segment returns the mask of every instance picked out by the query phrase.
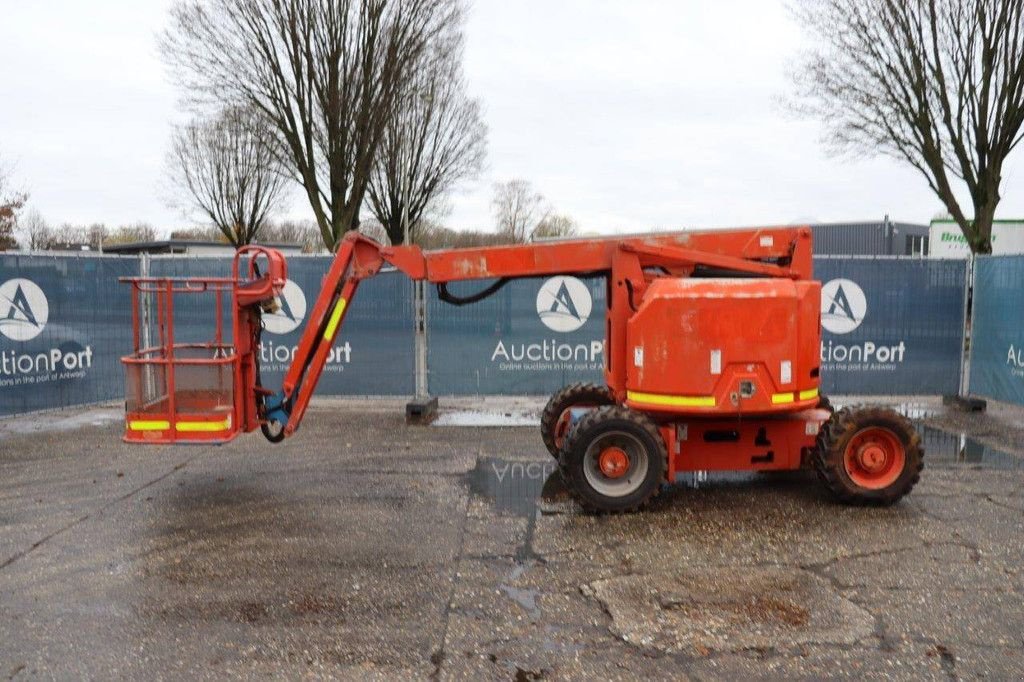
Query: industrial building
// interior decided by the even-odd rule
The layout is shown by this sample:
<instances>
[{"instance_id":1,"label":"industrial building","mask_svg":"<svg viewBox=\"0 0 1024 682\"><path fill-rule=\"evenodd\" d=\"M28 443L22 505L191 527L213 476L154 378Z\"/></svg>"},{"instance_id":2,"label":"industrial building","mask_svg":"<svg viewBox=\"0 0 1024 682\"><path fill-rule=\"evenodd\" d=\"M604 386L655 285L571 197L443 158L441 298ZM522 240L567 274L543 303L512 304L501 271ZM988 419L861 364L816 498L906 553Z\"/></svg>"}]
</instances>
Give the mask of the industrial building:
<instances>
[{"instance_id":1,"label":"industrial building","mask_svg":"<svg viewBox=\"0 0 1024 682\"><path fill-rule=\"evenodd\" d=\"M934 258L968 258L971 254L971 250L958 224L953 219L932 220L931 227L929 255ZM1015 255L1024 254L1024 219L998 219L993 221L991 236L992 255Z\"/></svg>"},{"instance_id":2,"label":"industrial building","mask_svg":"<svg viewBox=\"0 0 1024 682\"><path fill-rule=\"evenodd\" d=\"M926 257L929 252L929 225L895 222L885 216L882 220L874 221L831 223L812 224L815 255L886 256L909 256Z\"/></svg>"}]
</instances>

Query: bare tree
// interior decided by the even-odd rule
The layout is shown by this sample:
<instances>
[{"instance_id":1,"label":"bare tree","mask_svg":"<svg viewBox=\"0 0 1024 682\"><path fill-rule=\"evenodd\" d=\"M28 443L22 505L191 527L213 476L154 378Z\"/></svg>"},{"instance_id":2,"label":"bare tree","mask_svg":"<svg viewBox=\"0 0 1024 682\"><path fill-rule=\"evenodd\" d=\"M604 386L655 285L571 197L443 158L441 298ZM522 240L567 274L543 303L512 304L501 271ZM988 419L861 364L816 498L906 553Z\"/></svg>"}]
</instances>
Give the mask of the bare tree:
<instances>
[{"instance_id":1,"label":"bare tree","mask_svg":"<svg viewBox=\"0 0 1024 682\"><path fill-rule=\"evenodd\" d=\"M44 249L60 251L67 250L99 250L106 241L109 235L109 231L104 224L95 224L87 226L68 223L64 223L51 230L51 237Z\"/></svg>"},{"instance_id":2,"label":"bare tree","mask_svg":"<svg viewBox=\"0 0 1024 682\"><path fill-rule=\"evenodd\" d=\"M313 221L307 220L287 220L268 224L261 235L261 242L275 242L301 245L304 252L309 253L317 253L323 251L324 247L317 224Z\"/></svg>"},{"instance_id":3,"label":"bare tree","mask_svg":"<svg viewBox=\"0 0 1024 682\"><path fill-rule=\"evenodd\" d=\"M561 214L551 214L542 219L535 228L532 234L532 238L537 239L548 239L574 236L578 234L578 230L577 223L570 216Z\"/></svg>"},{"instance_id":4,"label":"bare tree","mask_svg":"<svg viewBox=\"0 0 1024 682\"><path fill-rule=\"evenodd\" d=\"M189 240L219 242L229 243L221 230L215 226L197 226L197 227L177 229L170 232L169 238L173 240ZM268 227L264 226L264 233Z\"/></svg>"},{"instance_id":5,"label":"bare tree","mask_svg":"<svg viewBox=\"0 0 1024 682\"><path fill-rule=\"evenodd\" d=\"M47 249L50 250L79 250L89 247L89 236L87 227L68 223L63 223L53 230L53 238Z\"/></svg>"},{"instance_id":6,"label":"bare tree","mask_svg":"<svg viewBox=\"0 0 1024 682\"><path fill-rule=\"evenodd\" d=\"M425 52L406 88L395 113L386 128L368 186L368 204L377 220L383 225L392 244L403 244L407 237L416 243L416 231L426 212L460 181L477 176L485 160L487 129L481 118L479 103L468 97L462 70L462 21L449 27L450 34L441 34Z\"/></svg>"},{"instance_id":7,"label":"bare tree","mask_svg":"<svg viewBox=\"0 0 1024 682\"><path fill-rule=\"evenodd\" d=\"M104 223L94 223L84 229L84 240L90 249L98 251L102 251L104 244L108 242L111 232Z\"/></svg>"},{"instance_id":8,"label":"bare tree","mask_svg":"<svg viewBox=\"0 0 1024 682\"><path fill-rule=\"evenodd\" d=\"M541 222L546 218L549 212L544 198L540 193L536 192L528 181L521 179L515 179L495 184L492 206L498 232L505 235L511 243L523 243L527 241Z\"/></svg>"},{"instance_id":9,"label":"bare tree","mask_svg":"<svg viewBox=\"0 0 1024 682\"><path fill-rule=\"evenodd\" d=\"M382 244L391 244L391 238L387 229L384 224L375 218L365 219L361 220L359 231L370 238Z\"/></svg>"},{"instance_id":10,"label":"bare tree","mask_svg":"<svg viewBox=\"0 0 1024 682\"><path fill-rule=\"evenodd\" d=\"M0 165L0 251L17 248L18 243L15 237L15 230L18 224L18 216L28 197L26 193L15 190L10 186L9 173L4 167Z\"/></svg>"},{"instance_id":11,"label":"bare tree","mask_svg":"<svg viewBox=\"0 0 1024 682\"><path fill-rule=\"evenodd\" d=\"M109 243L111 233L105 224L99 223L88 225L77 225L70 223L63 223L53 230L53 236L46 250L86 250L101 251L104 244Z\"/></svg>"},{"instance_id":12,"label":"bare tree","mask_svg":"<svg viewBox=\"0 0 1024 682\"><path fill-rule=\"evenodd\" d=\"M104 244L121 244L156 241L157 237L156 231L152 226L147 223L141 222L134 223L120 226L106 237Z\"/></svg>"},{"instance_id":13,"label":"bare tree","mask_svg":"<svg viewBox=\"0 0 1024 682\"><path fill-rule=\"evenodd\" d=\"M265 133L264 122L253 112L235 107L226 109L214 119L196 121L175 131L168 161L169 171L173 183L187 199L186 206L197 209L215 225L233 246L243 246L257 240L261 228L282 199L288 179L274 149L275 139Z\"/></svg>"},{"instance_id":14,"label":"bare tree","mask_svg":"<svg viewBox=\"0 0 1024 682\"><path fill-rule=\"evenodd\" d=\"M52 247L55 237L54 231L36 208L31 208L23 218L18 221L17 233L19 242L22 247L30 251L46 250Z\"/></svg>"},{"instance_id":15,"label":"bare tree","mask_svg":"<svg viewBox=\"0 0 1024 682\"><path fill-rule=\"evenodd\" d=\"M818 46L808 54L797 74L798 108L824 119L836 150L878 152L905 161L920 172L959 225L974 253L991 253L991 226L999 202L1003 163L1022 138L1024 119L1024 0L799 0L793 9ZM968 217L958 201L954 184L967 187L974 215Z\"/></svg>"},{"instance_id":16,"label":"bare tree","mask_svg":"<svg viewBox=\"0 0 1024 682\"><path fill-rule=\"evenodd\" d=\"M417 236L417 244L427 250L504 245L510 243L508 235L503 233L488 232L469 230L455 230L425 221L420 225L420 230Z\"/></svg>"},{"instance_id":17,"label":"bare tree","mask_svg":"<svg viewBox=\"0 0 1024 682\"><path fill-rule=\"evenodd\" d=\"M373 161L387 124L428 42L461 13L460 0L178 0L172 10L172 25L163 35L162 50L187 95L197 104L243 104L262 113L280 139L291 172L303 186L326 245L333 250L346 230L357 228Z\"/></svg>"}]
</instances>

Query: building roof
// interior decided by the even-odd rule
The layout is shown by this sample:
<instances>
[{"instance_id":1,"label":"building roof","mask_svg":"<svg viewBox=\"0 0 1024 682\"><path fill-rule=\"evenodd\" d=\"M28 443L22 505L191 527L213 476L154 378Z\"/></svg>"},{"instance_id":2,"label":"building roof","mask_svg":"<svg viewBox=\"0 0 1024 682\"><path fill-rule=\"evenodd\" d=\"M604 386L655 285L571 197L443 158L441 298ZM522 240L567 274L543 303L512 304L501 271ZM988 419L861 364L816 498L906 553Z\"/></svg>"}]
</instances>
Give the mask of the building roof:
<instances>
[{"instance_id":1,"label":"building roof","mask_svg":"<svg viewBox=\"0 0 1024 682\"><path fill-rule=\"evenodd\" d=\"M183 239L168 239L146 242L135 242L104 245L104 252L125 254L138 253L165 253L192 248L218 248L234 250L234 246L223 241ZM302 244L279 242L261 242L257 245L272 248L288 250L301 250Z\"/></svg>"}]
</instances>

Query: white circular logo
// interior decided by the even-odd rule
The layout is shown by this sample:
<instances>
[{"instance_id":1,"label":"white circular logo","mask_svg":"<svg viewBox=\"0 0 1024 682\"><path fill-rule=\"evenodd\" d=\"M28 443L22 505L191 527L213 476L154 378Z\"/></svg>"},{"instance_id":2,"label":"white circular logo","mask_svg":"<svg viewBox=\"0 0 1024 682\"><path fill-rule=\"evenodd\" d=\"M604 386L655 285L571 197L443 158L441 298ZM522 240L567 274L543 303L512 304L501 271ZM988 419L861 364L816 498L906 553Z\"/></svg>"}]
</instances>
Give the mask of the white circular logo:
<instances>
[{"instance_id":1,"label":"white circular logo","mask_svg":"<svg viewBox=\"0 0 1024 682\"><path fill-rule=\"evenodd\" d=\"M41 333L48 320L49 308L47 299L43 291L31 280L16 278L7 281L0 285L0 333L15 341L29 341Z\"/></svg>"},{"instance_id":2,"label":"white circular logo","mask_svg":"<svg viewBox=\"0 0 1024 682\"><path fill-rule=\"evenodd\" d=\"M824 329L834 334L845 334L853 331L860 326L867 312L867 303L865 294L859 285L852 280L844 279L834 279L823 285L821 293L821 322Z\"/></svg>"},{"instance_id":3,"label":"white circular logo","mask_svg":"<svg viewBox=\"0 0 1024 682\"><path fill-rule=\"evenodd\" d=\"M307 304L303 291L296 283L289 279L286 282L281 294L276 300L278 310L274 313L264 313L263 318L265 330L274 334L286 334L293 331L299 327L306 313Z\"/></svg>"},{"instance_id":4,"label":"white circular logo","mask_svg":"<svg viewBox=\"0 0 1024 682\"><path fill-rule=\"evenodd\" d=\"M579 279L569 276L557 276L549 279L541 286L536 299L537 311L542 322L553 331L562 332L572 332L583 326L591 314L593 303L589 288Z\"/></svg>"}]
</instances>

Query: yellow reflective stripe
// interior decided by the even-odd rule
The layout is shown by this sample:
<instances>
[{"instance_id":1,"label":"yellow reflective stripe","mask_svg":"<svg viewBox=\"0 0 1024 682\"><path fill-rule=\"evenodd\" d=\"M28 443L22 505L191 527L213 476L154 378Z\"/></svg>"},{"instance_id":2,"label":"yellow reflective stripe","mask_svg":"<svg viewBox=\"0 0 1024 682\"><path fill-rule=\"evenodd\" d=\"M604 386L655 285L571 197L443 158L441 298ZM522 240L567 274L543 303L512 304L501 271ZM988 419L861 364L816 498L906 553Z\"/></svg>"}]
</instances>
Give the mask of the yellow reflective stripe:
<instances>
[{"instance_id":1,"label":"yellow reflective stripe","mask_svg":"<svg viewBox=\"0 0 1024 682\"><path fill-rule=\"evenodd\" d=\"M228 430L231 425L231 416L219 422L196 422L188 421L176 422L175 427L176 431L185 432L212 432Z\"/></svg>"},{"instance_id":2,"label":"yellow reflective stripe","mask_svg":"<svg viewBox=\"0 0 1024 682\"><path fill-rule=\"evenodd\" d=\"M819 395L819 388L811 389L800 391L799 396L799 400L803 401L818 397Z\"/></svg>"},{"instance_id":3,"label":"yellow reflective stripe","mask_svg":"<svg viewBox=\"0 0 1024 682\"><path fill-rule=\"evenodd\" d=\"M152 420L148 421L144 420L131 420L128 425L129 430L138 431L160 431L170 429L170 422L165 420Z\"/></svg>"},{"instance_id":4,"label":"yellow reflective stripe","mask_svg":"<svg viewBox=\"0 0 1024 682\"><path fill-rule=\"evenodd\" d=\"M627 391L627 399L631 401L653 405L675 406L682 407L714 407L716 404L715 397L711 396L676 396L646 393Z\"/></svg>"},{"instance_id":5,"label":"yellow reflective stripe","mask_svg":"<svg viewBox=\"0 0 1024 682\"><path fill-rule=\"evenodd\" d=\"M339 325L346 306L346 299L340 298L332 313L324 333L324 339L328 341L332 341Z\"/></svg>"},{"instance_id":6,"label":"yellow reflective stripe","mask_svg":"<svg viewBox=\"0 0 1024 682\"><path fill-rule=\"evenodd\" d=\"M786 404L791 403L795 401L794 393L782 393L778 394L774 394L772 397L772 404Z\"/></svg>"}]
</instances>

